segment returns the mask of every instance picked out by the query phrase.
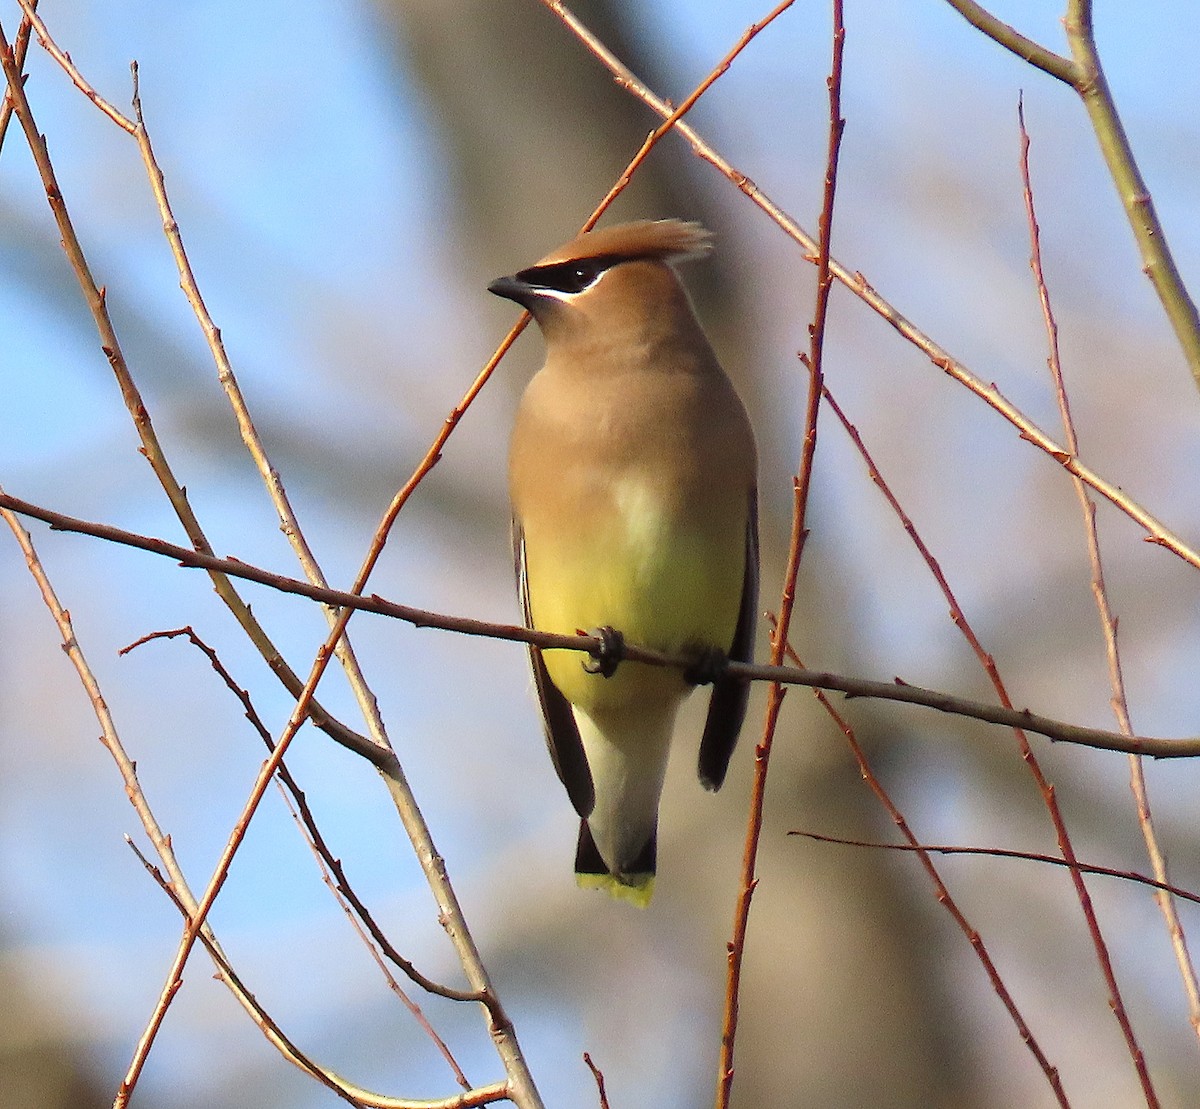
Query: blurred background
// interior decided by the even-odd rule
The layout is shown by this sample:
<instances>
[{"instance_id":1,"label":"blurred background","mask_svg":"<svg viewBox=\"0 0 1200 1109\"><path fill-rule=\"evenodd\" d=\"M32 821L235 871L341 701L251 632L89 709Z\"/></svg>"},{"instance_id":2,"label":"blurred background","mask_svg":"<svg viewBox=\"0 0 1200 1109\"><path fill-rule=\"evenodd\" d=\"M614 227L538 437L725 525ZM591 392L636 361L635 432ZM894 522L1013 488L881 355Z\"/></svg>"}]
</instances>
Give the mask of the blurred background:
<instances>
[{"instance_id":1,"label":"blurred background","mask_svg":"<svg viewBox=\"0 0 1200 1109\"><path fill-rule=\"evenodd\" d=\"M162 4L58 0L43 11L52 32L102 94L125 108L136 58L147 122L197 277L268 448L330 582L350 583L382 512L515 316L484 287L572 236L656 123L537 0L439 0ZM1058 438L1018 172L1017 96L1023 89L1045 262L1084 459L1194 543L1200 500L1200 399L1146 278L1078 98L983 38L939 0L848 5L843 147L834 252L933 337ZM666 786L656 901L644 914L573 888L574 817L546 756L522 648L356 616L355 646L548 1106L597 1105L584 1051L605 1071L612 1106L711 1104L729 935L758 717L752 716L725 790L701 793L685 724ZM776 744L743 990L735 1103L741 1106L1033 1106L1053 1103L1046 1082L912 856L814 844L787 830L884 839L894 835L830 721L798 690L791 693ZM0 1107L108 1105L162 984L181 924L121 839L144 837L16 544L0 544ZM846 292L833 290L826 378L941 564L1017 704L1083 724L1113 726L1079 508L1064 473ZM189 624L216 649L278 735L290 705L200 572L31 522L35 542L101 684L148 796L197 891L205 883L263 757L237 703L182 639L116 652L147 632ZM287 574L299 572L234 425L171 260L135 145L92 107L34 45L27 88L75 223L160 436L215 549ZM14 496L181 543L186 540L143 459L15 121L0 153L0 479ZM449 1070L387 989L333 902L277 796L269 794L210 919L246 984L304 1051L363 1086L418 1098L451 1094ZM606 219L685 216L715 230L719 253L686 275L717 349L755 416L762 452L764 607L776 607L807 378L795 354L806 347L815 276L796 246L677 136L667 138ZM793 644L809 665L992 698L933 582L839 428L823 421ZM938 862L1076 1105L1124 1107L1141 1099L1067 875L1028 863L962 857ZM515 401L542 354L532 330L498 370L397 525L370 589L435 610L515 622L502 465ZM1055 851L1044 807L1006 731L896 705L845 705L882 778L923 840ZM827 139L828 5L800 2L758 38L688 116L694 127L800 223L815 231ZM1185 279L1200 280L1200 18L1189 3L1097 6L1098 35L1109 78ZM385 792L371 768L306 727L288 756L331 846L397 946L431 976L456 984L459 969ZM1200 705L1196 576L1105 504L1098 519L1135 728L1144 734L1195 734ZM133 1102L168 1109L337 1105L268 1046L197 952ZM1200 1103L1200 1056L1163 923L1144 887L1089 881L1136 1030L1165 1106ZM577 0L574 11L661 96L682 100L769 4ZM1084 860L1147 871L1122 757L1034 739ZM1200 768L1170 762L1146 767L1157 821L1179 885L1200 887L1194 807ZM306 673L326 626L314 606L247 585L243 593L295 670ZM477 1010L419 997L474 1082L501 1076ZM1059 5L997 0L991 9L1049 47L1065 51ZM354 727L353 699L332 670L319 697ZM11 42L21 13L5 1L0 22Z\"/></svg>"}]
</instances>

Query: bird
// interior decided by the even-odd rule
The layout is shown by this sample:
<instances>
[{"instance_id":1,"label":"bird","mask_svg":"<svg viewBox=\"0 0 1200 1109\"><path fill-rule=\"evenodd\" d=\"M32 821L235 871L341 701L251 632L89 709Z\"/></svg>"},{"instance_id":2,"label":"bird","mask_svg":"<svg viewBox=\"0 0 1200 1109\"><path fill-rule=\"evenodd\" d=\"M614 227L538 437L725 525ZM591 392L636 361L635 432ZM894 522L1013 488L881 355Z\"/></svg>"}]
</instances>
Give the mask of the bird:
<instances>
[{"instance_id":1,"label":"bird","mask_svg":"<svg viewBox=\"0 0 1200 1109\"><path fill-rule=\"evenodd\" d=\"M526 626L546 632L595 634L603 638L599 661L576 650L529 648L551 761L581 822L575 864L577 883L645 908L650 901L656 875L658 811L677 710L698 681L714 685L698 753L698 779L711 792L721 787L746 713L749 684L724 673L723 659L752 662L758 614L757 448L751 422L735 388L717 360L675 267L709 254L713 237L698 223L666 218L625 223L580 234L527 268L492 282L487 289L526 308L544 336L545 360L522 394L512 431L508 463L515 570ZM689 671L619 660L623 640L689 659Z\"/></svg>"}]
</instances>

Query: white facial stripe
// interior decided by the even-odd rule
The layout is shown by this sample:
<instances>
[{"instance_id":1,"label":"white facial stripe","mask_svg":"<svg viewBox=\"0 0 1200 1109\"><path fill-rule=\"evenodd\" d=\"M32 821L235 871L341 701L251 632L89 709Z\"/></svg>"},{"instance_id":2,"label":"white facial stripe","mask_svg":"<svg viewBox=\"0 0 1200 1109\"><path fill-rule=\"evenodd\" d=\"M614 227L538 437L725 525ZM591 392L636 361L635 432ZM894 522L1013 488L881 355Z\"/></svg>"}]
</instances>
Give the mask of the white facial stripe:
<instances>
[{"instance_id":1,"label":"white facial stripe","mask_svg":"<svg viewBox=\"0 0 1200 1109\"><path fill-rule=\"evenodd\" d=\"M599 272L595 279L583 288L575 291L568 291L546 286L535 285L533 287L539 297L545 299L553 299L566 303L596 288L606 277L613 267L609 267Z\"/></svg>"}]
</instances>

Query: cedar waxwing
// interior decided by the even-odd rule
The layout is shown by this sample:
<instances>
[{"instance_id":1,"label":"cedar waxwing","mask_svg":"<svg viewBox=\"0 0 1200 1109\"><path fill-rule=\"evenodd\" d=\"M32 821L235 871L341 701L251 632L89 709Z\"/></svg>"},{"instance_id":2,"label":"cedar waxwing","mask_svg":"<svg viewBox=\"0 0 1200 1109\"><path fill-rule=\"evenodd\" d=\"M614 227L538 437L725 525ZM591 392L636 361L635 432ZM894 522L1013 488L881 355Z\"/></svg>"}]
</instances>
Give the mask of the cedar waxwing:
<instances>
[{"instance_id":1,"label":"cedar waxwing","mask_svg":"<svg viewBox=\"0 0 1200 1109\"><path fill-rule=\"evenodd\" d=\"M757 465L754 434L740 398L717 361L672 265L708 253L711 237L699 224L664 220L634 222L580 235L520 273L493 281L488 290L528 308L544 336L547 359L522 396L511 441L509 475L516 566L525 620L533 628L562 633L615 629L629 642L697 659L693 673L626 661L612 669L574 651L530 649L531 660L553 764L582 822L575 865L578 883L645 906L654 886L658 808L676 712L696 679L719 672L714 659L752 660L758 588ZM723 780L747 708L748 683L717 679L699 749L699 777L706 789L717 790Z\"/></svg>"}]
</instances>

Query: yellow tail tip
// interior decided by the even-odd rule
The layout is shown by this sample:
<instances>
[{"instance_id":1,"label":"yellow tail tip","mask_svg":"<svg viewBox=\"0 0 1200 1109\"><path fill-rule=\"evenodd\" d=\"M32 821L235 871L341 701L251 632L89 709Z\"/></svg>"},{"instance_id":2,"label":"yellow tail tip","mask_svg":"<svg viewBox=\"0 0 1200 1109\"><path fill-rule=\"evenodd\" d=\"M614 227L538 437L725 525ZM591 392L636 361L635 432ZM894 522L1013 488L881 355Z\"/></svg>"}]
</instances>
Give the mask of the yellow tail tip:
<instances>
[{"instance_id":1,"label":"yellow tail tip","mask_svg":"<svg viewBox=\"0 0 1200 1109\"><path fill-rule=\"evenodd\" d=\"M653 894L655 876L651 874L626 875L622 881L610 874L576 873L577 884L581 889L601 890L615 899L625 901L643 909L647 907Z\"/></svg>"}]
</instances>

